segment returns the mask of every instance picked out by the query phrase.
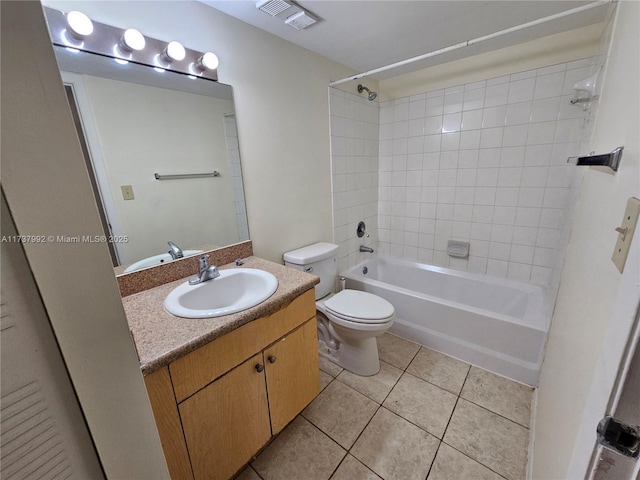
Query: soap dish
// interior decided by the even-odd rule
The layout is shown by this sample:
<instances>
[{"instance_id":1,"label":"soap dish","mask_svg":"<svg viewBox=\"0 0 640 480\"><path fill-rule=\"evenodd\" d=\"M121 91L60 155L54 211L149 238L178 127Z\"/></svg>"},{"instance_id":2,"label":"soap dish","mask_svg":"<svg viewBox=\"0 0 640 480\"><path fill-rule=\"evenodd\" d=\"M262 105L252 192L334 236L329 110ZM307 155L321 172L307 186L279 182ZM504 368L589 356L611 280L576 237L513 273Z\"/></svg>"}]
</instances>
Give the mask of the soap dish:
<instances>
[{"instance_id":1,"label":"soap dish","mask_svg":"<svg viewBox=\"0 0 640 480\"><path fill-rule=\"evenodd\" d=\"M470 244L469 242L458 241L452 240L448 240L447 245L447 254L450 256L460 258L466 258L469 256Z\"/></svg>"}]
</instances>

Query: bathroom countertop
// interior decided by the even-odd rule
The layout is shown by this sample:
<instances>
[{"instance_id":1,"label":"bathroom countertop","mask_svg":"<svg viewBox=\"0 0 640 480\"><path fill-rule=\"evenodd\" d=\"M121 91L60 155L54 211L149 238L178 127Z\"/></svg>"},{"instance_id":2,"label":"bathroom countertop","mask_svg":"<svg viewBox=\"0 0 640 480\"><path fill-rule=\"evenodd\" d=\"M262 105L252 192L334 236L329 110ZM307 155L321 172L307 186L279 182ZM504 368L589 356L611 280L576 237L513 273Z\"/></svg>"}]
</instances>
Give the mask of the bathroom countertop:
<instances>
[{"instance_id":1,"label":"bathroom countertop","mask_svg":"<svg viewBox=\"0 0 640 480\"><path fill-rule=\"evenodd\" d=\"M253 320L273 314L287 305L301 294L313 288L319 281L319 277L252 256L244 259L244 266L238 267L233 263L219 266L220 270L235 268L257 268L271 273L277 278L279 283L276 291L271 297L255 307L233 314L214 318L196 319L188 319L174 316L166 311L163 304L165 297L176 287L187 280L186 278L122 298L124 307L137 350L142 373L147 375L167 365L178 358Z\"/></svg>"}]
</instances>

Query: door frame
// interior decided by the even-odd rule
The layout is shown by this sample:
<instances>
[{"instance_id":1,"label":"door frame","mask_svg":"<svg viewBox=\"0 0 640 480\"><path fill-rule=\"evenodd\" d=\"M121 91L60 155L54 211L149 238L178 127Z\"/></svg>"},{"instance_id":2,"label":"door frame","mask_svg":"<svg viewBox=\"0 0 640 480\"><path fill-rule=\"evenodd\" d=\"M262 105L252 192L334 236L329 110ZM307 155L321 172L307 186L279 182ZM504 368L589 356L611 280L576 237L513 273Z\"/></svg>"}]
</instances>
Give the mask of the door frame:
<instances>
[{"instance_id":1,"label":"door frame","mask_svg":"<svg viewBox=\"0 0 640 480\"><path fill-rule=\"evenodd\" d=\"M94 177L98 190L99 196L95 200L101 203L108 224L111 231L105 234L117 237L124 235L119 220L109 180L108 171L105 163L100 141L88 93L84 82L83 75L62 71L60 73L65 87L70 86L73 93L77 111L83 131L77 134L82 134L89 154L89 158L93 171L88 170L89 175ZM119 265L128 263L128 259L124 248L124 244L119 242L110 242L114 247L114 252Z\"/></svg>"}]
</instances>

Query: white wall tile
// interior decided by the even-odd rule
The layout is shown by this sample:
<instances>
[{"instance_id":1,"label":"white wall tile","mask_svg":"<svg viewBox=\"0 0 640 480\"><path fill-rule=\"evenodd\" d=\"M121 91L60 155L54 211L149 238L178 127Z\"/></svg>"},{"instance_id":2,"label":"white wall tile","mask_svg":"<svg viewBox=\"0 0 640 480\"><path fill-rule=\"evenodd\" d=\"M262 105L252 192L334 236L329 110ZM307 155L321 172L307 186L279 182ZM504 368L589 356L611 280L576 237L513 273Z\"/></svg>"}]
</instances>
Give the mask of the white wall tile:
<instances>
[{"instance_id":1,"label":"white wall tile","mask_svg":"<svg viewBox=\"0 0 640 480\"><path fill-rule=\"evenodd\" d=\"M485 88L475 88L477 89L465 90L464 94L463 103L463 110L474 110L483 108L484 104L485 92Z\"/></svg>"},{"instance_id":2,"label":"white wall tile","mask_svg":"<svg viewBox=\"0 0 640 480\"><path fill-rule=\"evenodd\" d=\"M442 133L451 133L460 131L461 124L462 120L462 113L453 113L451 114L444 114L442 121Z\"/></svg>"},{"instance_id":3,"label":"white wall tile","mask_svg":"<svg viewBox=\"0 0 640 480\"><path fill-rule=\"evenodd\" d=\"M547 184L547 180L549 171L549 167L545 166L539 167L524 167L522 172L521 185L523 187L545 187Z\"/></svg>"},{"instance_id":4,"label":"white wall tile","mask_svg":"<svg viewBox=\"0 0 640 480\"><path fill-rule=\"evenodd\" d=\"M481 130L473 130L469 131L462 131L460 134L460 150L477 149L479 148L480 144Z\"/></svg>"},{"instance_id":5,"label":"white wall tile","mask_svg":"<svg viewBox=\"0 0 640 480\"><path fill-rule=\"evenodd\" d=\"M487 262L487 268L486 273L492 276L505 278L507 276L509 261L499 260L489 258Z\"/></svg>"},{"instance_id":6,"label":"white wall tile","mask_svg":"<svg viewBox=\"0 0 640 480\"><path fill-rule=\"evenodd\" d=\"M529 127L527 139L527 145L548 144L553 143L556 132L556 121L549 121L547 122L532 123Z\"/></svg>"},{"instance_id":7,"label":"white wall tile","mask_svg":"<svg viewBox=\"0 0 640 480\"><path fill-rule=\"evenodd\" d=\"M462 91L457 93L453 93L445 94L444 99L444 104L443 113L445 114L461 112L463 108L463 103L464 95Z\"/></svg>"},{"instance_id":8,"label":"white wall tile","mask_svg":"<svg viewBox=\"0 0 640 480\"><path fill-rule=\"evenodd\" d=\"M459 150L460 133L447 133L441 135L441 150L446 151Z\"/></svg>"},{"instance_id":9,"label":"white wall tile","mask_svg":"<svg viewBox=\"0 0 640 480\"><path fill-rule=\"evenodd\" d=\"M528 78L520 80L511 81L509 90L508 99L508 104L529 101L533 99L535 83L535 78Z\"/></svg>"},{"instance_id":10,"label":"white wall tile","mask_svg":"<svg viewBox=\"0 0 640 480\"><path fill-rule=\"evenodd\" d=\"M484 112L483 110L472 110L470 111L463 111L462 116L461 128L463 131L468 130L474 130L482 128L482 123Z\"/></svg>"},{"instance_id":11,"label":"white wall tile","mask_svg":"<svg viewBox=\"0 0 640 480\"><path fill-rule=\"evenodd\" d=\"M507 106L506 113L505 125L516 125L527 124L530 122L532 109L532 102L519 102L521 103L510 104Z\"/></svg>"},{"instance_id":12,"label":"white wall tile","mask_svg":"<svg viewBox=\"0 0 640 480\"><path fill-rule=\"evenodd\" d=\"M479 150L478 165L479 168L494 168L500 166L501 149L497 148L486 149L484 148Z\"/></svg>"},{"instance_id":13,"label":"white wall tile","mask_svg":"<svg viewBox=\"0 0 640 480\"><path fill-rule=\"evenodd\" d=\"M506 105L507 103L509 87L509 83L504 83L490 86L486 86L484 107L486 108L501 105Z\"/></svg>"},{"instance_id":14,"label":"white wall tile","mask_svg":"<svg viewBox=\"0 0 640 480\"><path fill-rule=\"evenodd\" d=\"M425 113L427 117L432 116L439 116L443 115L444 97L442 96L438 96L431 98L427 97L426 102L426 109Z\"/></svg>"},{"instance_id":15,"label":"white wall tile","mask_svg":"<svg viewBox=\"0 0 640 480\"><path fill-rule=\"evenodd\" d=\"M481 187L496 187L498 182L498 176L499 168L481 168L477 170L476 186ZM458 169L463 168L462 163L462 155L460 159ZM470 164L469 168L474 168ZM471 164L474 162L468 162ZM477 160L475 163L477 164Z\"/></svg>"},{"instance_id":16,"label":"white wall tile","mask_svg":"<svg viewBox=\"0 0 640 480\"><path fill-rule=\"evenodd\" d=\"M528 282L530 277L532 266L530 265L512 262L509 262L508 269L507 277L514 280Z\"/></svg>"},{"instance_id":17,"label":"white wall tile","mask_svg":"<svg viewBox=\"0 0 640 480\"><path fill-rule=\"evenodd\" d=\"M526 145L528 136L529 126L528 124L524 125L516 125L508 126L504 128L504 134L503 147L521 146Z\"/></svg>"},{"instance_id":18,"label":"white wall tile","mask_svg":"<svg viewBox=\"0 0 640 480\"><path fill-rule=\"evenodd\" d=\"M560 109L561 99L563 97L557 96L555 97L534 100L531 110L531 122L553 121L558 119Z\"/></svg>"},{"instance_id":19,"label":"white wall tile","mask_svg":"<svg viewBox=\"0 0 640 480\"><path fill-rule=\"evenodd\" d=\"M502 141L503 137L504 129L503 127L492 128L482 129L480 144L480 148L494 148L502 146Z\"/></svg>"},{"instance_id":20,"label":"white wall tile","mask_svg":"<svg viewBox=\"0 0 640 480\"><path fill-rule=\"evenodd\" d=\"M544 75L538 75L536 79L534 94L534 99L537 99L562 96L564 77L565 75L563 70L561 72Z\"/></svg>"},{"instance_id":21,"label":"white wall tile","mask_svg":"<svg viewBox=\"0 0 640 480\"><path fill-rule=\"evenodd\" d=\"M557 259L567 240L566 219L575 201L581 170L566 164L566 157L577 154L580 140L584 146L590 130L584 129L582 109L568 105L573 83L588 76L592 64L578 61L568 69L566 63L397 99L375 105L359 97L340 91L330 99L335 237L345 255L338 265L353 264L358 260L357 241L351 238L356 219L364 215L372 216L371 224L376 226L377 253L401 256L414 260L547 285L558 275ZM446 243L451 237L471 242L470 259L453 259L446 254Z\"/></svg>"},{"instance_id":22,"label":"white wall tile","mask_svg":"<svg viewBox=\"0 0 640 480\"><path fill-rule=\"evenodd\" d=\"M501 127L505 125L506 113L506 104L501 106L497 106L483 109L483 113L482 128Z\"/></svg>"}]
</instances>

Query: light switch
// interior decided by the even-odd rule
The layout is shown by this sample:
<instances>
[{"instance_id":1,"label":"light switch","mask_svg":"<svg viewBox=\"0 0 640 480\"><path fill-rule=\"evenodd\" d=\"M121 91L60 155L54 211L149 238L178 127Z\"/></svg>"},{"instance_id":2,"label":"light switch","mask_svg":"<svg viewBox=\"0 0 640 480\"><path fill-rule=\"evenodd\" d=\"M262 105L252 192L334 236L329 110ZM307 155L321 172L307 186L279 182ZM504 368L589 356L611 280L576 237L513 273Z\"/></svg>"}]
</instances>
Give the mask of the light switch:
<instances>
[{"instance_id":1,"label":"light switch","mask_svg":"<svg viewBox=\"0 0 640 480\"><path fill-rule=\"evenodd\" d=\"M122 185L121 188L122 193L124 201L125 200L134 200L134 194L133 189L131 185Z\"/></svg>"},{"instance_id":2,"label":"light switch","mask_svg":"<svg viewBox=\"0 0 640 480\"><path fill-rule=\"evenodd\" d=\"M613 262L622 274L624 268L638 220L640 212L640 199L632 197L628 200L621 226L615 229L619 234L612 257Z\"/></svg>"}]
</instances>

